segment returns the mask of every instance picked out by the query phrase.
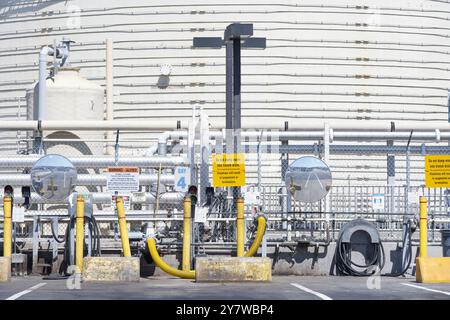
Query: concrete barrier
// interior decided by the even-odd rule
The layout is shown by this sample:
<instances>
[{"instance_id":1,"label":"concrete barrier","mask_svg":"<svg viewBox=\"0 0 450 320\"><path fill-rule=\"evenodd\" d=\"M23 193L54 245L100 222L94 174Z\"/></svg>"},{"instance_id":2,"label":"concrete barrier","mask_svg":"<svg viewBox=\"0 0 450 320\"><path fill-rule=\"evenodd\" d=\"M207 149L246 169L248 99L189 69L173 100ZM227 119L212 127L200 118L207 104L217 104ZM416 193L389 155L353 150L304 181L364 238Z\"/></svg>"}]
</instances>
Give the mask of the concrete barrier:
<instances>
[{"instance_id":1,"label":"concrete barrier","mask_svg":"<svg viewBox=\"0 0 450 320\"><path fill-rule=\"evenodd\" d=\"M450 257L420 257L416 259L416 281L423 283L450 283Z\"/></svg>"},{"instance_id":2,"label":"concrete barrier","mask_svg":"<svg viewBox=\"0 0 450 320\"><path fill-rule=\"evenodd\" d=\"M82 273L83 281L89 282L90 281L122 282L138 282L140 279L140 262L138 257L85 257L83 260L83 269Z\"/></svg>"},{"instance_id":3,"label":"concrete barrier","mask_svg":"<svg viewBox=\"0 0 450 320\"><path fill-rule=\"evenodd\" d=\"M272 277L272 259L268 258L250 257L205 257L205 258L196 258L196 281L201 282L226 282L249 281L271 281Z\"/></svg>"},{"instance_id":4,"label":"concrete barrier","mask_svg":"<svg viewBox=\"0 0 450 320\"><path fill-rule=\"evenodd\" d=\"M9 282L11 279L11 258L9 257L0 257L0 282Z\"/></svg>"}]
</instances>

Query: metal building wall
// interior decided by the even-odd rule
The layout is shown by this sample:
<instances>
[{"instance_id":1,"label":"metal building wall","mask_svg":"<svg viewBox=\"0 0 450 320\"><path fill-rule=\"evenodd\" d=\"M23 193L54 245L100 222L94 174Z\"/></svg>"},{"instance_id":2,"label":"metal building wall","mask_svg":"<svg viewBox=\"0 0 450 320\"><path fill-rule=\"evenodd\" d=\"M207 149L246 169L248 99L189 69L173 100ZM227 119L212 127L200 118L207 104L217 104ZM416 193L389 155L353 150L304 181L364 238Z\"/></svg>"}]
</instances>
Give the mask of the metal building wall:
<instances>
[{"instance_id":1,"label":"metal building wall","mask_svg":"<svg viewBox=\"0 0 450 320\"><path fill-rule=\"evenodd\" d=\"M225 81L224 50L192 50L191 45L193 36L219 36L230 22L254 23L255 35L267 37L267 49L263 51L244 51L242 61L243 83L242 106L243 124L257 127L261 125L283 128L286 118L291 124L301 122L322 127L324 122L354 125L386 124L387 129L390 121L418 126L423 122L432 123L441 128L447 124L447 104L449 83L450 1L427 0L369 1L340 0L280 1L186 1L102 0L46 1L6 0L0 4L0 119L25 118L24 102L25 92L37 78L38 48L68 35L74 42L71 62L81 68L82 76L105 85L105 38L112 38L115 43L115 119L140 119L163 118L176 120L190 118L192 106L202 106L213 123L224 124L225 96ZM346 167L350 157L342 157L334 164L343 170L342 179L351 175L356 179L368 176ZM174 68L168 80L160 75L161 64L169 64ZM385 169L376 168L384 159L371 161L372 169L378 172L374 177L385 177ZM15 149L14 145L2 144L1 148ZM23 110L18 114L19 103ZM162 85L169 80L169 86Z\"/></svg>"}]
</instances>

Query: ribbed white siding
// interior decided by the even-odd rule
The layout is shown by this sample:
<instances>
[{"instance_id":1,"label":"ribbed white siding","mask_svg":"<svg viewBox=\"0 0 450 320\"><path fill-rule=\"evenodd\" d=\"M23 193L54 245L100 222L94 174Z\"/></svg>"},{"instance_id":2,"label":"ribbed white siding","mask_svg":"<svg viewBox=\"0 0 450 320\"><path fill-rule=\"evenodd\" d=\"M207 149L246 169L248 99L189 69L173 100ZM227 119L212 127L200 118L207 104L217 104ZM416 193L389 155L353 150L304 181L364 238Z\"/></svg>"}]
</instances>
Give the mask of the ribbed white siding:
<instances>
[{"instance_id":1,"label":"ribbed white siding","mask_svg":"<svg viewBox=\"0 0 450 320\"><path fill-rule=\"evenodd\" d=\"M129 119L162 118L180 120L190 118L192 106L201 105L214 123L224 123L225 105L225 50L192 50L192 38L196 36L220 36L227 25L234 22L254 23L255 36L267 37L267 49L262 51L247 50L243 52L242 105L243 124L269 124L282 129L285 121L323 124L323 122L356 124L382 122L388 129L390 121L408 123L419 128L422 122L433 123L442 129L447 123L447 91L450 85L450 1L399 0L395 1L314 0L306 1L240 1L218 0L160 1L131 0L17 1L1 1L0 12L0 119L16 119L18 100L25 98L25 91L37 78L38 48L68 35L74 42L71 60L73 65L81 68L82 76L105 85L105 38L113 38L115 48L115 119ZM347 156L335 163L342 168L342 180L349 176L359 179L369 176L370 171L377 171L373 178L385 179L385 170L376 166L385 166L385 157L372 163L367 175L347 166ZM161 64L170 64L173 68L169 86L164 89L158 87ZM69 12L80 9L80 26L76 26L76 18Z\"/></svg>"}]
</instances>

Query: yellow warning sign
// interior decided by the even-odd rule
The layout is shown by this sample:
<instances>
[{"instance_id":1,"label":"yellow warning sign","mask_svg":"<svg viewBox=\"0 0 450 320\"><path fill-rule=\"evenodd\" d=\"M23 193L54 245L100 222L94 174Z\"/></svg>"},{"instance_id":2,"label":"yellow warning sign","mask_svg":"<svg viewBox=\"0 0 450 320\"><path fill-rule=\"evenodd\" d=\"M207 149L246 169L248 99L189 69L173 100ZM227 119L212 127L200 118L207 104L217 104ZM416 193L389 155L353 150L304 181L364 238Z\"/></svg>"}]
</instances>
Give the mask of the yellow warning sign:
<instances>
[{"instance_id":1,"label":"yellow warning sign","mask_svg":"<svg viewBox=\"0 0 450 320\"><path fill-rule=\"evenodd\" d=\"M212 154L212 161L213 185L215 187L231 187L244 186L246 182L245 181L245 161L244 154Z\"/></svg>"},{"instance_id":2,"label":"yellow warning sign","mask_svg":"<svg viewBox=\"0 0 450 320\"><path fill-rule=\"evenodd\" d=\"M450 187L450 155L431 155L425 157L425 183L427 188L433 188Z\"/></svg>"}]
</instances>

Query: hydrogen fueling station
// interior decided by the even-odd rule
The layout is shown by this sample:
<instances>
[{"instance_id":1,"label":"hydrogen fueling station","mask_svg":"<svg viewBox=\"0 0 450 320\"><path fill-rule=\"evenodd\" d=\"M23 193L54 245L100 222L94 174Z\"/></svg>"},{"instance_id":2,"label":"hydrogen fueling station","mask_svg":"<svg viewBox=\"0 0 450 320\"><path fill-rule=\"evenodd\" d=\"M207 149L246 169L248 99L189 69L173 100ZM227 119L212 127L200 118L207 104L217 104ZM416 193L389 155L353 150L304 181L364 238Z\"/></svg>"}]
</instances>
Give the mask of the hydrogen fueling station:
<instances>
[{"instance_id":1,"label":"hydrogen fueling station","mask_svg":"<svg viewBox=\"0 0 450 320\"><path fill-rule=\"evenodd\" d=\"M450 3L443 1L373 1L363 6L353 1L343 5L338 1L284 1L277 3L222 1L177 3L134 1L95 1L76 0L69 5L63 1L7 1L0 10L0 88L0 300L142 299L369 300L425 299L448 300L450 295L450 81L449 29ZM267 306L260 305L259 313L270 312Z\"/></svg>"}]
</instances>

